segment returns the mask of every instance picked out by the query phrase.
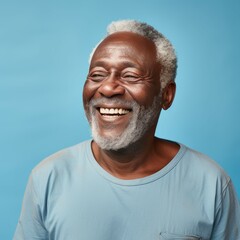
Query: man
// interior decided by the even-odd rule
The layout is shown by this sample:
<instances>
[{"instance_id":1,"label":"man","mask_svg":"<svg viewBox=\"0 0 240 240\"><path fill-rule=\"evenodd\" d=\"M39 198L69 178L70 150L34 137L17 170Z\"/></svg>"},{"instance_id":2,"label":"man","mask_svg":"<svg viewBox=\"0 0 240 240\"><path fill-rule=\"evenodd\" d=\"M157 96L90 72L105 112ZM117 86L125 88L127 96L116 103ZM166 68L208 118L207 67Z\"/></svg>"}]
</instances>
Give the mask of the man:
<instances>
[{"instance_id":1,"label":"man","mask_svg":"<svg viewBox=\"0 0 240 240\"><path fill-rule=\"evenodd\" d=\"M32 171L25 194L22 211L14 239L115 240L200 239L233 240L240 239L240 213L237 197L230 179L219 166L206 156L178 143L154 137L156 127L161 110L167 110L172 104L175 93L176 57L171 43L160 33L147 24L134 21L119 21L111 24L108 29L108 35L96 48L91 56L89 71L83 93L83 101L87 117L92 129L93 140L84 142L54 154L42 162Z\"/></svg>"}]
</instances>

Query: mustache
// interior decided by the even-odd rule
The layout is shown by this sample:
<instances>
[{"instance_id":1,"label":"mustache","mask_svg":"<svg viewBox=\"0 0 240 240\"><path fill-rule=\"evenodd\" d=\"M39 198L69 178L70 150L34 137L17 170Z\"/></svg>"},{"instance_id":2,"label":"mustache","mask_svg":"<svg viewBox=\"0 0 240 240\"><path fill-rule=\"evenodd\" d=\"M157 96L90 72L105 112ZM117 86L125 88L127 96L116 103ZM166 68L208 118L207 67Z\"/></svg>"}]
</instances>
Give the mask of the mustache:
<instances>
[{"instance_id":1,"label":"mustache","mask_svg":"<svg viewBox=\"0 0 240 240\"><path fill-rule=\"evenodd\" d=\"M137 101L131 100L132 101L122 99L117 97L108 98L102 97L101 98L93 99L91 99L88 105L90 106L88 107L95 107L99 105L106 104L119 105L123 105L125 107L129 108L133 108L140 105L136 102Z\"/></svg>"}]
</instances>

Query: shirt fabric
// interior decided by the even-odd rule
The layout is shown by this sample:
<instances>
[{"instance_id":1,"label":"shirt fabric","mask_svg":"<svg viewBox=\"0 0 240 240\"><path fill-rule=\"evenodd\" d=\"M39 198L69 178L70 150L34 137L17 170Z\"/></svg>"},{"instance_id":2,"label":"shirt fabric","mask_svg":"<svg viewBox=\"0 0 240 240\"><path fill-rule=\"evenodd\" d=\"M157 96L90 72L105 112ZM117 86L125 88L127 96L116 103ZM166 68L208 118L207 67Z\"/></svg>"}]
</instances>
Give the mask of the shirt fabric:
<instances>
[{"instance_id":1,"label":"shirt fabric","mask_svg":"<svg viewBox=\"0 0 240 240\"><path fill-rule=\"evenodd\" d=\"M29 178L23 201L22 211L13 240L45 240L49 239L54 240L157 240L176 239L195 240L199 239L234 240L240 239L240 215L239 204L231 180L217 164L206 156L181 144L179 152L164 168L152 175L138 179L126 180L116 178L102 168L95 160L91 148L91 140L63 150L47 158L34 168Z\"/></svg>"}]
</instances>

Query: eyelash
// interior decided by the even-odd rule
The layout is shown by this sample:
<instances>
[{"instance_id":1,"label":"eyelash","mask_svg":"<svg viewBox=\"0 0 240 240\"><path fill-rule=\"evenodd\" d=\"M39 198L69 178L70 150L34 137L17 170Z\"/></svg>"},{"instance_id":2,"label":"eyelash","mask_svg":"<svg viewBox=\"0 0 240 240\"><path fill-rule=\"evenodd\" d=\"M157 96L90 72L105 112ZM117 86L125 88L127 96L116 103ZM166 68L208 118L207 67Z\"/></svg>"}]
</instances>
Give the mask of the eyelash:
<instances>
[{"instance_id":1,"label":"eyelash","mask_svg":"<svg viewBox=\"0 0 240 240\"><path fill-rule=\"evenodd\" d=\"M90 73L88 77L89 78L94 81L101 81L107 78L110 74L107 72L92 72L94 73ZM138 80L139 79L141 78L136 74L134 73L122 73L124 74L119 75L119 79L123 80L124 81L129 81L129 82Z\"/></svg>"},{"instance_id":2,"label":"eyelash","mask_svg":"<svg viewBox=\"0 0 240 240\"><path fill-rule=\"evenodd\" d=\"M136 75L132 74L125 74L121 77L125 78L129 78L127 77L134 78L138 78Z\"/></svg>"}]
</instances>

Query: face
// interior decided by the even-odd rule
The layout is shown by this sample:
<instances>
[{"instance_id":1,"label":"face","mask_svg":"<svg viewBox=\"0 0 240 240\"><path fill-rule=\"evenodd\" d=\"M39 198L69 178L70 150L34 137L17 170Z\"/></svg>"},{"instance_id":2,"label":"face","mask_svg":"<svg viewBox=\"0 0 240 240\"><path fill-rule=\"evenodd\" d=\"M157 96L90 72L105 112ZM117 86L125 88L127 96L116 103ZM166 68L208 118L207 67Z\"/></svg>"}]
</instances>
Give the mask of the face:
<instances>
[{"instance_id":1,"label":"face","mask_svg":"<svg viewBox=\"0 0 240 240\"><path fill-rule=\"evenodd\" d=\"M145 136L146 132L155 129L161 108L160 89L160 66L156 60L156 51L154 43L146 38L134 33L124 32L109 35L98 47L93 55L90 65L89 72L84 88L83 95L84 105L87 117L92 127L93 137L96 142L102 149L117 150L125 147Z\"/></svg>"}]
</instances>

